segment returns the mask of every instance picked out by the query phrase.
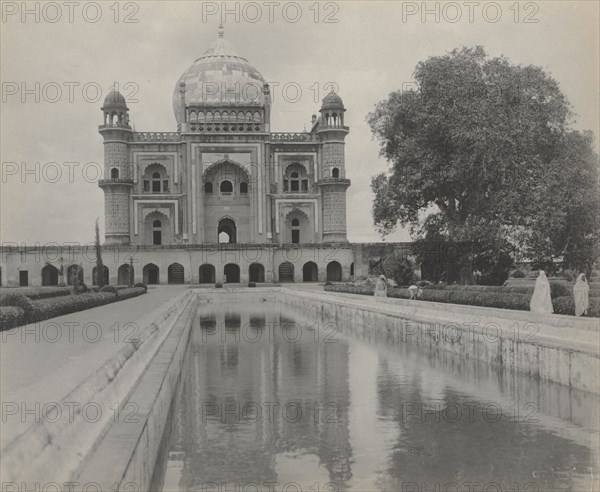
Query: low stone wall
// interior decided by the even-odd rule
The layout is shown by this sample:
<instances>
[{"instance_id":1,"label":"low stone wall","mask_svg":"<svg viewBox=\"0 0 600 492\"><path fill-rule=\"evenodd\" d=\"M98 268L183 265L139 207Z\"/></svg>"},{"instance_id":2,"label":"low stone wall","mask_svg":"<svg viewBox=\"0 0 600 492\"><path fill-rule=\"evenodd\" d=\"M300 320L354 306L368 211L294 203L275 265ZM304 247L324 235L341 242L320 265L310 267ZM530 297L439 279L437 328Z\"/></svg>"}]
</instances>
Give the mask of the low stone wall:
<instances>
[{"instance_id":1,"label":"low stone wall","mask_svg":"<svg viewBox=\"0 0 600 492\"><path fill-rule=\"evenodd\" d=\"M282 288L279 297L280 302L304 313L332 321L341 326L350 326L355 330L384 332L393 342L414 344L429 352L444 350L463 358L479 360L506 370L561 384L580 390L600 394L600 381L597 376L600 372L600 327L597 319L553 315L549 316L537 315L528 312L399 299L377 298L366 296L325 292L316 293Z\"/></svg>"},{"instance_id":2,"label":"low stone wall","mask_svg":"<svg viewBox=\"0 0 600 492\"><path fill-rule=\"evenodd\" d=\"M135 340L126 344L88 377L71 390L65 397L57 397L56 408L74 408L72 415L64 416L59 415L54 423L50 414L44 419L38 420L13 437L2 449L2 467L1 472L3 483L46 484L50 482L65 483L70 481L86 455L90 454L97 443L116 418L123 418L130 413L122 407L122 416L115 412L115 405L125 401L132 389L171 331L173 326L195 297L190 290L175 298L166 309L152 314L153 321L140 327ZM98 419L85 415L81 411L88 403L97 409Z\"/></svg>"},{"instance_id":3,"label":"low stone wall","mask_svg":"<svg viewBox=\"0 0 600 492\"><path fill-rule=\"evenodd\" d=\"M122 419L112 425L89 459L83 463L74 480L80 484L93 483L98 484L101 490L128 490L141 491L150 490L150 485L170 410L178 388L191 328L197 315L198 298L194 294L194 299L176 321L152 362L144 372L135 388L127 399L127 405L136 410L131 419Z\"/></svg>"}]
</instances>

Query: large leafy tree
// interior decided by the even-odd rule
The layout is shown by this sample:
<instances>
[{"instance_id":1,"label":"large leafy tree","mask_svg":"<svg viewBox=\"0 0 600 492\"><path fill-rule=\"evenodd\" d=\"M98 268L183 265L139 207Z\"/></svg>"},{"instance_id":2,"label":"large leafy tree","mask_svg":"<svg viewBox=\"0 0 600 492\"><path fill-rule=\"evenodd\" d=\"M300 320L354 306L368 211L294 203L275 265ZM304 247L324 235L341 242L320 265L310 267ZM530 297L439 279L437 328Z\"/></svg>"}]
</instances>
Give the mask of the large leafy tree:
<instances>
[{"instance_id":1,"label":"large leafy tree","mask_svg":"<svg viewBox=\"0 0 600 492\"><path fill-rule=\"evenodd\" d=\"M381 153L391 164L390 172L372 178L374 221L383 235L390 233L399 224L410 227L412 233L419 238L432 237L461 244L459 262L459 281L472 283L473 260L478 250L485 250L488 258L495 246L498 256L505 255L508 246L518 247L531 254L536 248L535 241L544 241L542 230L552 237L557 232L546 228L560 228L576 211L590 206L591 183L585 183L590 192L580 193L574 182L566 182L561 178L571 171L561 171L561 166L578 166L585 161L589 172L597 177L597 160L590 159L591 145L589 138L570 130L571 110L556 81L538 67L514 65L504 58L489 58L481 47L458 49L444 56L432 57L418 64L415 71L416 86L413 90L395 92L377 105L367 118L373 133L381 144ZM553 203L552 189L562 186L559 203ZM587 237L590 225L587 221L576 233ZM571 249L577 243L571 233ZM565 210L576 203L580 204L571 211ZM548 248L555 254L555 245ZM477 244L477 249L466 246ZM564 217L562 222L555 217Z\"/></svg>"}]
</instances>

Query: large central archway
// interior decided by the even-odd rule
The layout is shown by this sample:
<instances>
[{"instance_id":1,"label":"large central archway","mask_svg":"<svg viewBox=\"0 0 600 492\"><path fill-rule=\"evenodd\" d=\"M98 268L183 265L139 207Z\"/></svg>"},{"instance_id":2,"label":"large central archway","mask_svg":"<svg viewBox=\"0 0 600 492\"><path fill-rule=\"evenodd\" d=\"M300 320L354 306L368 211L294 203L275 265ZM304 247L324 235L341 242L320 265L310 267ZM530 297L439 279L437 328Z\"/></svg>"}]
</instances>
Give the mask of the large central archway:
<instances>
[{"instance_id":1,"label":"large central archway","mask_svg":"<svg viewBox=\"0 0 600 492\"><path fill-rule=\"evenodd\" d=\"M233 244L237 242L237 227L235 221L229 217L225 217L220 219L218 223L217 229L218 243L228 243Z\"/></svg>"}]
</instances>

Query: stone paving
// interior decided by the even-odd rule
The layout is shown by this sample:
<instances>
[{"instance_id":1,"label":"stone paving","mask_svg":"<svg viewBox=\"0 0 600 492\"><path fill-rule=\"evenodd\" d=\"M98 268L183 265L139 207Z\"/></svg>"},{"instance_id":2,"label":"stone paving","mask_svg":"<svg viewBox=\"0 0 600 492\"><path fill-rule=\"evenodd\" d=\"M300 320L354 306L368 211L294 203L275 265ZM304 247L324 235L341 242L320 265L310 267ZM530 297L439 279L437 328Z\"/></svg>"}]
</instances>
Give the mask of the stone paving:
<instances>
[{"instance_id":1,"label":"stone paving","mask_svg":"<svg viewBox=\"0 0 600 492\"><path fill-rule=\"evenodd\" d=\"M150 287L146 295L54 318L0 333L0 389L3 402L31 400L26 395L37 395L38 400L56 401L105 362L110 356L120 350L128 340L135 338L137 332L143 325L144 318L186 290L188 286Z\"/></svg>"}]
</instances>

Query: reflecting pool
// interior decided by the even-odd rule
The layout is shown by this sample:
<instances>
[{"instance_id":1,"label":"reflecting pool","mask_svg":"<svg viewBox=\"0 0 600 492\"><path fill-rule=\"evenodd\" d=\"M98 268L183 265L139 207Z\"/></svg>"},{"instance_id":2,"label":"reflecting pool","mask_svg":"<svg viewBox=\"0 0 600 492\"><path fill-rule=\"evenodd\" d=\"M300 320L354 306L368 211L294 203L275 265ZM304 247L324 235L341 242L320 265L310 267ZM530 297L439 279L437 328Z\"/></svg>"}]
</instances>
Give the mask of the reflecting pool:
<instances>
[{"instance_id":1,"label":"reflecting pool","mask_svg":"<svg viewBox=\"0 0 600 492\"><path fill-rule=\"evenodd\" d=\"M446 353L424 354L408 344L391 344L373 328L338 327L324 320L310 320L271 301L223 304L213 300L202 304L192 332L180 389L164 439L164 452L157 464L154 480L157 488L168 491L346 490L481 491L592 490L592 480L597 480L597 398L527 378L503 374L475 362L460 360Z\"/></svg>"}]
</instances>

